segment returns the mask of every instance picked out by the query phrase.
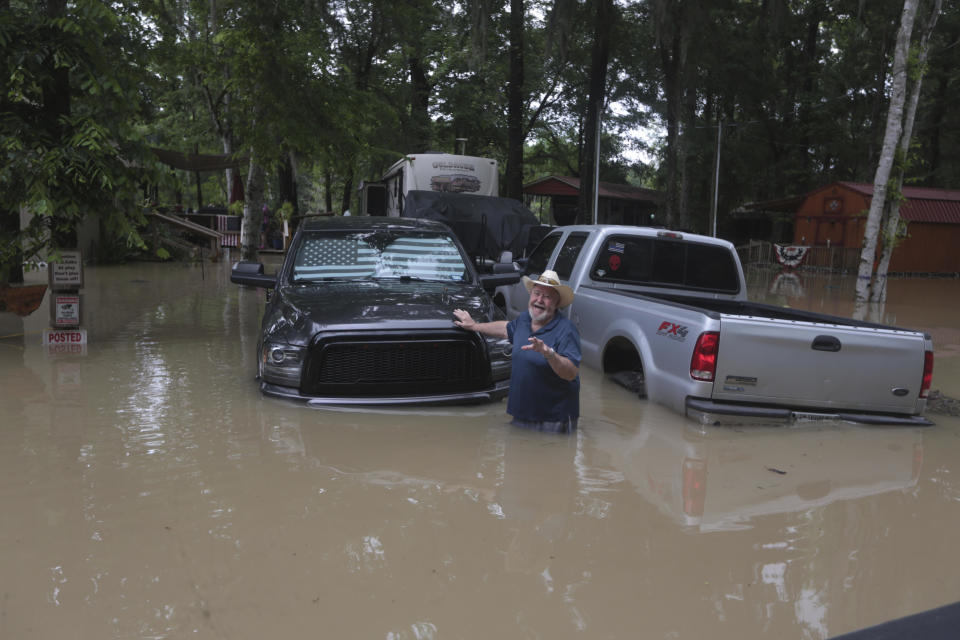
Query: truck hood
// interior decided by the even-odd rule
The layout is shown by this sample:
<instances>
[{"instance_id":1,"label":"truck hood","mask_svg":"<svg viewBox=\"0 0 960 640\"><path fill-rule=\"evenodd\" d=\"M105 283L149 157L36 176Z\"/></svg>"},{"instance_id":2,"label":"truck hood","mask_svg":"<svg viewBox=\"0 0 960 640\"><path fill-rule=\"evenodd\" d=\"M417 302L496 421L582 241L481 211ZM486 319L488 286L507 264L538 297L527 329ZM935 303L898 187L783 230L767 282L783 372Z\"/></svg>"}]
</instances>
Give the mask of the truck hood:
<instances>
[{"instance_id":1,"label":"truck hood","mask_svg":"<svg viewBox=\"0 0 960 640\"><path fill-rule=\"evenodd\" d=\"M318 331L360 329L449 328L453 326L453 309L464 309L480 322L500 318L490 298L478 284L382 281L332 282L313 285L283 287L276 291L275 312L265 320L269 333L292 344L306 344Z\"/></svg>"}]
</instances>

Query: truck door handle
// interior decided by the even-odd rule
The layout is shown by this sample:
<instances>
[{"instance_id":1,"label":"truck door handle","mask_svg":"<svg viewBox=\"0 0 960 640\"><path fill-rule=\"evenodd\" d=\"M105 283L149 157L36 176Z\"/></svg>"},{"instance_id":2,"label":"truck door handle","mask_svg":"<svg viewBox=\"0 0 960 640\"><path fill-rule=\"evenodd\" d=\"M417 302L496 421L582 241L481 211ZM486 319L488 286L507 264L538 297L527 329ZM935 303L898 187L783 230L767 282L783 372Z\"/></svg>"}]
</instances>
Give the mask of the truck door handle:
<instances>
[{"instance_id":1,"label":"truck door handle","mask_svg":"<svg viewBox=\"0 0 960 640\"><path fill-rule=\"evenodd\" d=\"M841 350L841 341L835 337L826 335L822 335L816 337L813 341L811 348L815 350L831 352L837 352Z\"/></svg>"}]
</instances>

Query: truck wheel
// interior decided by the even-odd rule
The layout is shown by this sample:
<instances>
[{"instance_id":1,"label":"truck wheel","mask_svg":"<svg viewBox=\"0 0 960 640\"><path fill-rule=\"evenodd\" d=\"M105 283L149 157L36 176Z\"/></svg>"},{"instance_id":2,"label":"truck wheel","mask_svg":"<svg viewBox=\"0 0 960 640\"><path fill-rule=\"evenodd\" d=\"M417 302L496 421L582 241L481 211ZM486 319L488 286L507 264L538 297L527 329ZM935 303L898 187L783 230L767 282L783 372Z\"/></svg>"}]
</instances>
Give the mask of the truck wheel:
<instances>
[{"instance_id":1,"label":"truck wheel","mask_svg":"<svg viewBox=\"0 0 960 640\"><path fill-rule=\"evenodd\" d=\"M608 375L612 380L629 391L635 393L641 398L645 398L646 394L643 374L639 371L622 371Z\"/></svg>"},{"instance_id":2,"label":"truck wheel","mask_svg":"<svg viewBox=\"0 0 960 640\"><path fill-rule=\"evenodd\" d=\"M603 372L619 385L635 393L642 398L646 397L643 368L641 359L632 343L624 338L616 338L609 343L604 351L603 358Z\"/></svg>"}]
</instances>

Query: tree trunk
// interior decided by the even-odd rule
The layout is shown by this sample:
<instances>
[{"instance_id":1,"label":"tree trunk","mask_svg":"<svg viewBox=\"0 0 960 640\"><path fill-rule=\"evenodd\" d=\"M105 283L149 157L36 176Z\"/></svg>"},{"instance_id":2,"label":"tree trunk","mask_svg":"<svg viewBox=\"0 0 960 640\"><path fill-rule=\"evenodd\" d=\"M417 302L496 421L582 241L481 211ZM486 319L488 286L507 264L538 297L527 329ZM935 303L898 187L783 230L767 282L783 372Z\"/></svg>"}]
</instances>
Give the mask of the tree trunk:
<instances>
[{"instance_id":1,"label":"tree trunk","mask_svg":"<svg viewBox=\"0 0 960 640\"><path fill-rule=\"evenodd\" d=\"M0 285L6 283L22 283L24 279L23 265L22 236L20 230L20 215L17 209L0 206L0 242L11 247L11 252L3 254L0 263Z\"/></svg>"},{"instance_id":2,"label":"tree trunk","mask_svg":"<svg viewBox=\"0 0 960 640\"><path fill-rule=\"evenodd\" d=\"M584 125L584 142L581 152L580 171L580 187L577 218L578 223L593 223L591 215L597 187L595 183L595 163L599 163L599 159L596 155L599 132L598 125L603 109L606 86L607 69L609 57L611 24L613 20L613 0L597 0L594 29L587 114Z\"/></svg>"},{"instance_id":3,"label":"tree trunk","mask_svg":"<svg viewBox=\"0 0 960 640\"><path fill-rule=\"evenodd\" d=\"M929 40L940 13L942 0L936 0L920 35L920 43L917 49L912 73L914 80L910 89L898 152L899 161L894 166L891 186L897 194L901 194L904 177L904 167L908 156L914 122L922 86L923 75L929 50ZM900 224L899 210L901 198L890 201L885 209L886 220L884 227L882 252L877 268L876 281L871 290L871 302L885 302L887 290L887 275L892 255L897 243L897 234Z\"/></svg>"},{"instance_id":4,"label":"tree trunk","mask_svg":"<svg viewBox=\"0 0 960 640\"><path fill-rule=\"evenodd\" d=\"M671 228L677 225L681 197L680 192L681 170L680 128L683 115L684 81L687 52L687 30L691 21L685 13L687 4L674 0L655 0L652 4L656 44L663 72L663 82L665 102L666 142L664 153L665 178L663 212L664 224Z\"/></svg>"},{"instance_id":5,"label":"tree trunk","mask_svg":"<svg viewBox=\"0 0 960 640\"><path fill-rule=\"evenodd\" d=\"M409 146L410 152L421 153L430 149L430 129L429 104L430 88L422 60L417 57L409 57L408 64L411 81L410 116L410 138ZM349 196L345 196L345 202L349 205Z\"/></svg>"},{"instance_id":6,"label":"tree trunk","mask_svg":"<svg viewBox=\"0 0 960 640\"><path fill-rule=\"evenodd\" d=\"M874 180L873 194L866 222L864 239L860 257L856 287L855 300L859 303L864 303L869 299L871 287L878 286L872 277L877 245L885 202L887 186L889 182L894 160L903 129L903 120L907 75L907 67L911 33L917 10L918 0L905 0L895 51L892 71L893 83L883 144Z\"/></svg>"},{"instance_id":7,"label":"tree trunk","mask_svg":"<svg viewBox=\"0 0 960 640\"><path fill-rule=\"evenodd\" d=\"M222 97L223 107L222 112L217 106L209 93L207 93L207 104L214 127L221 139L224 154L228 156L234 154L235 144L233 131L228 115L232 96L228 90ZM215 41L219 31L219 13L217 0L209 0L209 22L211 34ZM225 170L227 196L228 202L232 204L232 199L235 192L234 181L239 179L240 170L230 167ZM229 82L231 76L229 64L224 63L222 73L224 81ZM198 195L198 208L203 205Z\"/></svg>"},{"instance_id":8,"label":"tree trunk","mask_svg":"<svg viewBox=\"0 0 960 640\"><path fill-rule=\"evenodd\" d=\"M524 67L524 23L525 13L524 0L510 0L511 13L510 18L510 45L509 49L510 67L510 80L508 86L508 148L506 172L506 197L523 200L523 183L524 137L523 122L524 118L523 101Z\"/></svg>"},{"instance_id":9,"label":"tree trunk","mask_svg":"<svg viewBox=\"0 0 960 640\"><path fill-rule=\"evenodd\" d=\"M324 198L325 212L333 212L333 197L332 193L333 187L333 176L330 169L326 168L324 171Z\"/></svg>"},{"instance_id":10,"label":"tree trunk","mask_svg":"<svg viewBox=\"0 0 960 640\"><path fill-rule=\"evenodd\" d=\"M239 171L231 166L225 170L228 199L232 204L232 199L235 192L234 182L239 179ZM228 131L221 132L222 145L224 154L228 156L233 155L233 139L232 132Z\"/></svg>"},{"instance_id":11,"label":"tree trunk","mask_svg":"<svg viewBox=\"0 0 960 640\"><path fill-rule=\"evenodd\" d=\"M283 161L279 164L278 171L278 182L279 206L289 201L293 207L293 215L299 215L300 212L298 203L297 182L297 174L295 162L295 157L293 151L287 150L284 154Z\"/></svg>"},{"instance_id":12,"label":"tree trunk","mask_svg":"<svg viewBox=\"0 0 960 640\"><path fill-rule=\"evenodd\" d=\"M944 184L948 181L947 172L943 171L944 161L942 150L942 142L945 136L943 125L948 109L952 109L953 105L948 101L949 90L951 81L946 75L942 75L937 83L936 96L933 100L934 105L929 117L930 124L927 135L929 150L927 154L927 161L931 183L935 185Z\"/></svg>"},{"instance_id":13,"label":"tree trunk","mask_svg":"<svg viewBox=\"0 0 960 640\"><path fill-rule=\"evenodd\" d=\"M42 84L42 92L44 124L53 139L60 137L63 131L63 124L60 118L71 115L71 93L68 66L59 64L51 54L43 62L48 80ZM76 220L66 216L59 215L55 210L52 216L53 227L51 229L52 247L57 248L75 248L78 243ZM66 12L66 0L46 0L46 13L48 20L62 20ZM65 184L72 182L73 178L69 176L60 176Z\"/></svg>"},{"instance_id":14,"label":"tree trunk","mask_svg":"<svg viewBox=\"0 0 960 640\"><path fill-rule=\"evenodd\" d=\"M682 115L682 130L678 139L678 146L677 151L678 163L677 167L679 179L679 198L677 202L677 214L675 218L679 229L686 230L692 230L692 223L690 215L690 205L692 185L692 180L690 179L693 149L690 140L694 128L696 116L696 91L693 87L688 85L685 94Z\"/></svg>"},{"instance_id":15,"label":"tree trunk","mask_svg":"<svg viewBox=\"0 0 960 640\"><path fill-rule=\"evenodd\" d=\"M265 171L254 151L251 150L243 212L241 239L241 259L247 261L257 261L262 219L262 208L264 200L264 189Z\"/></svg>"},{"instance_id":16,"label":"tree trunk","mask_svg":"<svg viewBox=\"0 0 960 640\"><path fill-rule=\"evenodd\" d=\"M353 161L346 164L347 169L344 177L344 181L342 193L341 215L350 210L353 190Z\"/></svg>"}]
</instances>

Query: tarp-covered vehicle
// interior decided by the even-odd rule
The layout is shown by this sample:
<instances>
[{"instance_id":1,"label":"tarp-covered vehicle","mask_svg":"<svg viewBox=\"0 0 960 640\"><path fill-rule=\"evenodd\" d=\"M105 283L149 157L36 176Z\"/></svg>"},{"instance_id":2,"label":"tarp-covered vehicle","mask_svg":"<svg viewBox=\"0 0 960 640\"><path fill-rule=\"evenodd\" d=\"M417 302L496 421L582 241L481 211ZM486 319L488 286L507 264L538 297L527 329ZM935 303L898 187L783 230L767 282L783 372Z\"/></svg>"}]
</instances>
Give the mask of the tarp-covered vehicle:
<instances>
[{"instance_id":1,"label":"tarp-covered vehicle","mask_svg":"<svg viewBox=\"0 0 960 640\"><path fill-rule=\"evenodd\" d=\"M519 258L537 243L543 234L537 234L543 227L533 213L519 201L510 198L490 196L480 197L474 195L415 190L407 192L402 217L430 219L444 222L453 230L470 256L478 263L495 263L501 259L504 251L509 252L513 258Z\"/></svg>"},{"instance_id":2,"label":"tarp-covered vehicle","mask_svg":"<svg viewBox=\"0 0 960 640\"><path fill-rule=\"evenodd\" d=\"M516 273L480 276L456 237L445 224L428 220L369 217L340 217L308 221L299 228L278 274L265 275L262 263L241 262L234 265L230 281L240 284L273 289L266 305L258 348L258 376L263 393L318 404L426 404L492 401L506 396L509 385L511 354L509 343L454 327L452 310L458 307L487 322L504 318L485 290L519 279Z\"/></svg>"}]
</instances>

